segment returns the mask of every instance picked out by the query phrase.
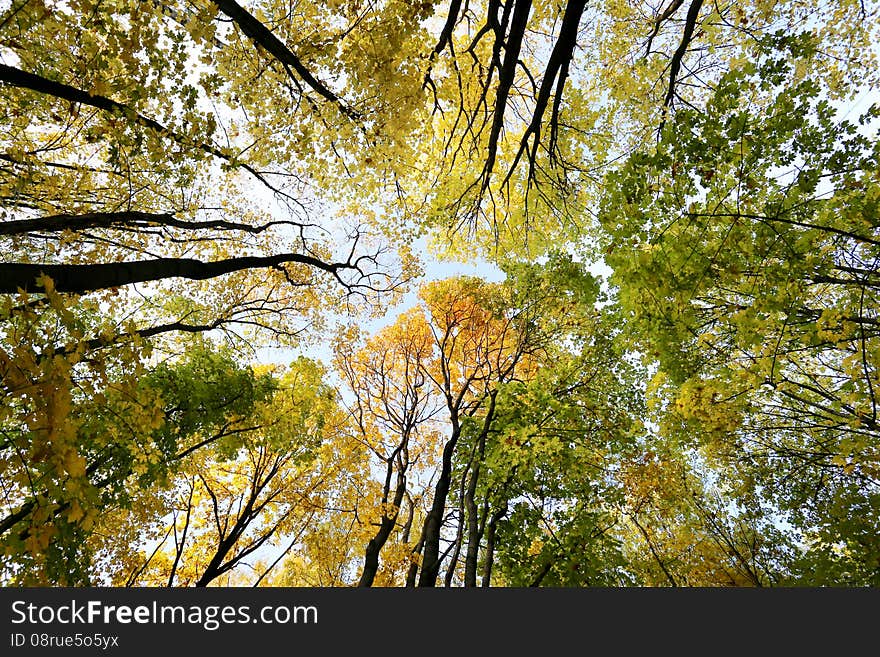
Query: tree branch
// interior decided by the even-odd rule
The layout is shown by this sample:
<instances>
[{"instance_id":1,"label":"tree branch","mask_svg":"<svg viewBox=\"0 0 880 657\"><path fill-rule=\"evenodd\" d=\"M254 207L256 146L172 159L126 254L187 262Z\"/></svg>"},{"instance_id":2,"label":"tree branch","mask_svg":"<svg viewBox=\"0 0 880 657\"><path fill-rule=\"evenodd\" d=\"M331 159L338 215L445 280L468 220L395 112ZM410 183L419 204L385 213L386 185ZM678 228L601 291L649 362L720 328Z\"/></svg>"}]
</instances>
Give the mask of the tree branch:
<instances>
[{"instance_id":1,"label":"tree branch","mask_svg":"<svg viewBox=\"0 0 880 657\"><path fill-rule=\"evenodd\" d=\"M262 174L249 165L238 161L212 144L197 142L175 131L121 103L101 95L94 95L80 89L21 70L4 64L0 64L0 82L13 86L62 99L74 103L79 103L100 109L109 113L127 118L137 125L148 129L181 145L190 145L206 153L240 167L247 171L273 192L280 195L285 194L268 182Z\"/></svg>"},{"instance_id":2,"label":"tree branch","mask_svg":"<svg viewBox=\"0 0 880 657\"><path fill-rule=\"evenodd\" d=\"M172 278L184 278L194 280L205 280L242 270L280 266L287 263L304 264L333 274L339 279L338 272L342 269L353 269L353 265L341 263L328 264L315 257L292 253L267 256L247 256L207 262L183 258L159 258L151 260L92 264L56 264L0 263L0 293L13 294L19 290L38 291L43 288L37 280L42 275L52 278L56 291L81 294L97 290Z\"/></svg>"},{"instance_id":3,"label":"tree branch","mask_svg":"<svg viewBox=\"0 0 880 657\"><path fill-rule=\"evenodd\" d=\"M670 78L668 87L663 106L666 108L670 107L675 96L675 88L678 74L680 70L683 58L686 53L692 39L700 9L704 0L693 0L690 6L686 17L683 35L680 43L670 62ZM664 118L660 125L661 129L665 123L665 112Z\"/></svg>"},{"instance_id":4,"label":"tree branch","mask_svg":"<svg viewBox=\"0 0 880 657\"><path fill-rule=\"evenodd\" d=\"M281 63L292 68L310 88L327 100L337 105L342 113L353 119L358 118L357 114L343 103L341 99L310 73L295 54L264 25L246 10L233 0L212 0L215 5L225 14L257 45L263 48Z\"/></svg>"},{"instance_id":5,"label":"tree branch","mask_svg":"<svg viewBox=\"0 0 880 657\"><path fill-rule=\"evenodd\" d=\"M61 232L66 230L75 231L97 228L115 228L157 226L164 226L189 230L215 229L226 230L239 230L255 234L260 233L275 225L301 225L294 222L282 221L274 221L259 225L252 225L224 220L188 221L175 218L173 213L152 213L137 211L119 211L117 212L93 212L81 214L58 214L29 219L0 222L0 235L18 235L34 232Z\"/></svg>"}]
</instances>

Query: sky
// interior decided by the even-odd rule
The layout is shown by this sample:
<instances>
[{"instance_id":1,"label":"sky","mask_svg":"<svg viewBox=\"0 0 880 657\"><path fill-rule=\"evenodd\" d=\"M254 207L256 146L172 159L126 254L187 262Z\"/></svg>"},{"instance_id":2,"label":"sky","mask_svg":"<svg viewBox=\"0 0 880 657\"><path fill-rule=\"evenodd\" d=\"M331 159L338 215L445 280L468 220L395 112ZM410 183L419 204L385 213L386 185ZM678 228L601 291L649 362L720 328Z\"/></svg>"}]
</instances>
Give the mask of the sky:
<instances>
[{"instance_id":1,"label":"sky","mask_svg":"<svg viewBox=\"0 0 880 657\"><path fill-rule=\"evenodd\" d=\"M381 329L394 323L401 314L417 304L419 287L426 283L463 275L476 276L495 283L504 279L504 272L493 263L482 259L477 259L467 263L440 259L429 250L426 238L421 238L414 245L414 251L419 255L424 271L424 275L409 284L407 290L396 304L387 306L381 315L376 317L356 316L339 316L338 322L356 321L366 335L373 335ZM261 363L271 363L286 364L301 355L319 360L329 367L332 361L331 335L320 336L299 348L286 348L267 347L258 349L256 360Z\"/></svg>"}]
</instances>

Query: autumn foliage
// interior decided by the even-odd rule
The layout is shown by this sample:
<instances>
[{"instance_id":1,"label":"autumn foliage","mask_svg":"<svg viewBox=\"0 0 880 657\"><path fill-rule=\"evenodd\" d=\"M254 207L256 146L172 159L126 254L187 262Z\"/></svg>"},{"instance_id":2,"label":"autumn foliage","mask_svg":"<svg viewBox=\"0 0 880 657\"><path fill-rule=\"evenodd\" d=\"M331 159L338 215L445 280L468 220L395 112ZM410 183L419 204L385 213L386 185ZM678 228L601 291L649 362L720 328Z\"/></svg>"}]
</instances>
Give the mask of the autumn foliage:
<instances>
[{"instance_id":1,"label":"autumn foliage","mask_svg":"<svg viewBox=\"0 0 880 657\"><path fill-rule=\"evenodd\" d=\"M771 2L483 0L479 2L212 0L9 0L0 6L0 583L7 586L880 586L880 150L878 146L878 3L852 0Z\"/></svg>"}]
</instances>

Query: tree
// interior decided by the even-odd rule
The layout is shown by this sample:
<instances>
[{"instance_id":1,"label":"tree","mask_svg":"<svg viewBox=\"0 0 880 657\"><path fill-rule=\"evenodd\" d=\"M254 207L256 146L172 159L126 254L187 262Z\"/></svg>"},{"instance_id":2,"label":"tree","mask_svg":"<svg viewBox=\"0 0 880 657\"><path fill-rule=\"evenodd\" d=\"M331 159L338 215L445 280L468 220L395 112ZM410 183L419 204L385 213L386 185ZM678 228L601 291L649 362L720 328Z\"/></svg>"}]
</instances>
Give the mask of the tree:
<instances>
[{"instance_id":1,"label":"tree","mask_svg":"<svg viewBox=\"0 0 880 657\"><path fill-rule=\"evenodd\" d=\"M6 556L5 579L18 583L60 582L74 585L92 580L88 539L108 510L128 506L141 490L155 491L185 462L187 457L235 436L248 428L247 419L254 404L272 394L272 382L235 363L229 355L196 345L187 361L147 369L142 362L111 358L89 362L89 369L71 372L63 359L52 360L26 372L20 365L30 362L26 357L17 359L11 377L13 385L3 419L4 493L2 540Z\"/></svg>"},{"instance_id":2,"label":"tree","mask_svg":"<svg viewBox=\"0 0 880 657\"><path fill-rule=\"evenodd\" d=\"M382 247L362 252L365 228L349 227L352 244L332 252L308 209L311 160L304 169L296 164L302 144L289 139L287 157L277 151L270 122L248 122L254 96L252 78L262 78L266 63L251 40L254 18L235 3L203 3L198 9L185 3L79 2L67 4L15 1L0 23L12 60L0 68L4 94L4 153L0 195L5 200L2 234L5 255L0 267L0 292L14 295L21 289L39 296L47 276L56 291L82 296L109 289L113 295L99 295L114 316L135 320L134 332L201 331L218 328L264 326L292 339L298 332L281 314L312 314L323 299L314 290L333 280L348 292L363 293L394 287L393 277L376 268ZM306 90L295 90L299 79L334 98L301 64L287 62L295 79L268 82L266 97L277 101L274 111L303 102L301 110L291 112L285 121L301 121L305 142L313 143L309 122L326 122L334 103L315 106ZM219 8L236 16L236 30L218 37ZM337 121L352 123L352 113L341 112ZM188 281L211 281L210 285L184 284ZM272 58L268 66L281 68L282 63ZM259 278L249 275L255 269L263 270ZM165 302L152 295L167 294Z\"/></svg>"},{"instance_id":3,"label":"tree","mask_svg":"<svg viewBox=\"0 0 880 657\"><path fill-rule=\"evenodd\" d=\"M363 443L379 460L384 471L378 508L380 514L375 535L371 537L366 547L359 586L372 586L379 568L380 553L394 530L404 501L413 497L407 478L417 475L418 462L430 459L430 442L436 437L437 429L433 419L441 409L440 400L428 384L425 373L435 354L433 337L420 312L411 312L401 316L396 323L369 340L354 354L349 343L343 342L336 349L337 366L354 398L351 411Z\"/></svg>"},{"instance_id":4,"label":"tree","mask_svg":"<svg viewBox=\"0 0 880 657\"><path fill-rule=\"evenodd\" d=\"M277 379L277 391L267 400L255 406L244 430L187 456L164 495L165 507L150 518L142 518L142 534L130 546L109 546L116 551L134 550L136 554L123 559L118 556L107 561L129 564L126 569L107 573L116 584L205 586L236 574L244 582L261 583L295 545L323 504L322 496L333 476L329 462L318 462L321 445L337 443L345 427L342 414L337 410L335 392L323 382L321 368L307 359L298 359ZM158 523L162 532L161 541L154 540L150 523ZM261 565L259 559L269 551L270 561ZM244 565L251 565L253 572L241 572Z\"/></svg>"},{"instance_id":5,"label":"tree","mask_svg":"<svg viewBox=\"0 0 880 657\"><path fill-rule=\"evenodd\" d=\"M240 102L265 64L254 43L237 40L246 32L232 32L232 44L216 36L218 6L126 1L56 3L16 0L0 18L2 117L0 196L3 200L0 287L4 305L0 365L3 375L3 459L8 464L2 533L28 545L31 555L45 551L58 528L49 520L67 513L75 527L93 522L95 476L108 474L105 486L121 487L131 479L125 466L104 473L79 419L71 411L74 402L91 406L92 422L103 415L107 394L122 407L108 411L129 415L128 433L148 432L164 421L156 392L137 385L144 360L161 337L222 329L238 348L249 348L247 330L268 329L275 340L296 342L305 325L318 319L319 309L338 302L337 293L363 295L395 287L394 275L377 269L383 246L362 250L366 230L353 224L337 261L307 211L306 172L290 163L300 159L293 151L283 163ZM325 126L329 109L313 106L304 91L286 99L286 104L306 103L303 112L290 112L290 122L308 116ZM267 85L276 96L294 91L295 80L276 88L277 79ZM153 454L137 457L160 463L172 454ZM241 56L257 67L245 73ZM17 526L30 516L33 530ZM297 75L315 82L301 66ZM77 481L92 479L81 493ZM137 445L132 434L123 449ZM204 67L193 75L197 60Z\"/></svg>"},{"instance_id":6,"label":"tree","mask_svg":"<svg viewBox=\"0 0 880 657\"><path fill-rule=\"evenodd\" d=\"M846 120L841 121L810 79L788 86L798 67L785 56L808 57L815 43L808 37L780 40L783 53L725 76L704 112L680 111L654 152L636 154L612 180L603 223L609 231L609 258L638 343L660 361L654 388L667 402L664 430L696 436L706 456L745 493L759 487L761 496L796 525L809 553L823 553L834 543L874 532L877 498L875 391L877 378L876 287L877 244L873 205L877 160L876 139ZM839 559L876 563L872 547L862 544L850 546ZM859 529L841 519L858 509ZM761 102L760 115L749 106Z\"/></svg>"},{"instance_id":7,"label":"tree","mask_svg":"<svg viewBox=\"0 0 880 657\"><path fill-rule=\"evenodd\" d=\"M453 464L457 446L467 426L472 422L482 426L481 433L485 434L495 415L498 387L505 382L524 377L536 364L533 358L543 346L531 325L534 307L510 307L502 301L509 289L497 288L476 279L461 278L445 281L425 289L422 294L436 351L435 364L424 374L436 388L445 406L445 419L449 422L448 434L445 439L430 508L425 519L418 544L421 558L417 581L418 586L435 586L443 557L440 550L447 498L452 488Z\"/></svg>"},{"instance_id":8,"label":"tree","mask_svg":"<svg viewBox=\"0 0 880 657\"><path fill-rule=\"evenodd\" d=\"M116 583L253 583L243 568L282 534L290 547L261 565L257 583L484 585L878 583L878 458L877 112L844 109L877 86L878 6L860 1L742 3L518 0L328 2L264 0L13 0L0 11L0 250L0 541L7 553L2 582L86 584L99 575ZM466 276L422 286L417 306L376 336L338 341L333 386L302 362L290 368L309 381L301 392L254 366L266 346L305 349L327 339L326 327L381 314L419 274L421 244L448 258L487 258L507 275L500 284ZM328 436L298 413L305 406L328 416ZM581 262L609 266L613 274L601 282ZM130 537L131 549L116 550L108 536Z\"/></svg>"},{"instance_id":9,"label":"tree","mask_svg":"<svg viewBox=\"0 0 880 657\"><path fill-rule=\"evenodd\" d=\"M626 462L622 470L625 494L621 504L624 549L626 566L640 584L654 586L772 586L786 582L798 551L794 541L780 526L778 517L755 496L741 495L742 491L731 488L691 452L684 452L655 435L651 448Z\"/></svg>"},{"instance_id":10,"label":"tree","mask_svg":"<svg viewBox=\"0 0 880 657\"><path fill-rule=\"evenodd\" d=\"M619 462L635 447L644 430L639 420L642 402L636 383L639 371L620 347L613 311L597 288L597 281L578 264L557 253L542 267L529 266L512 269L507 282L516 301L510 306L530 309L531 346L541 347L530 355L536 366L498 387L494 414L481 414L465 437L458 459L462 480L459 495L467 522L467 532L459 539L465 547L464 569L457 574L454 557L447 572L447 583L459 580L466 586L477 586L479 572L483 587L495 581L514 586L623 584L626 580L618 551L616 500L620 497Z\"/></svg>"},{"instance_id":11,"label":"tree","mask_svg":"<svg viewBox=\"0 0 880 657\"><path fill-rule=\"evenodd\" d=\"M818 6L758 1L745 3L663 2L648 6L637 2L584 3L579 0L561 3L524 0L506 3L491 0L481 3L449 2L425 80L434 107L427 128L419 137L423 154L411 175L401 174L397 184L409 193L410 220L428 225L440 246L453 254L489 254L494 259L538 256L566 239L578 245L595 227L595 207L604 194L604 174L635 150L656 141L657 134L679 110L702 106L724 74L760 57L782 35L812 34L813 46L809 59L800 61L798 76L810 69L832 97L843 98L872 83L876 70L871 44L877 40L876 12L862 3L847 0Z\"/></svg>"},{"instance_id":12,"label":"tree","mask_svg":"<svg viewBox=\"0 0 880 657\"><path fill-rule=\"evenodd\" d=\"M525 535L542 535L551 523L549 517L532 514L525 525L506 520L509 509L517 514L540 498L561 511L551 522L585 524L613 510L614 485L603 485L613 478L615 456L598 454L624 447L635 431L638 396L632 386L633 369L619 362L611 330L602 327L594 304L598 294L597 282L576 263L557 254L544 266L512 267L503 283L488 283L467 276L441 281L422 288L422 304L355 349L343 341L335 357L354 398L352 409L363 440L375 457L379 470L377 514L369 515L360 505L355 518L362 524L375 517L376 532L368 539L359 585L372 585L377 574L393 572L401 547L413 552L413 562L404 580L408 585L435 586L442 575L444 582L476 586L479 572L488 586L496 553L502 554L502 576L514 579L507 558ZM598 582L612 566L605 554L593 564ZM607 532L583 537L583 542L599 544ZM548 550L547 561L560 561L559 555ZM578 551L574 543L566 548L571 557ZM421 498L428 505L422 511L416 503ZM412 532L416 518L422 530Z\"/></svg>"}]
</instances>

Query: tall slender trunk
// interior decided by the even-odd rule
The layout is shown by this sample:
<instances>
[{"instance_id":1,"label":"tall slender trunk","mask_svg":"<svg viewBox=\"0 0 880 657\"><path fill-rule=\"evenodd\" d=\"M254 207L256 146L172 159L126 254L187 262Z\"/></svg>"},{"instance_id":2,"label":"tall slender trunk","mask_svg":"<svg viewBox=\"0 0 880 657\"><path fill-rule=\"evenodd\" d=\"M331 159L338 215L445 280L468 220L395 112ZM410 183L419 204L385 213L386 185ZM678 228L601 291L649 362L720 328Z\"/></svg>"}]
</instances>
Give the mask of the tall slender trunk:
<instances>
[{"instance_id":1,"label":"tall slender trunk","mask_svg":"<svg viewBox=\"0 0 880 657\"><path fill-rule=\"evenodd\" d=\"M443 450L440 475L435 486L434 496L431 508L426 518L423 531L423 537L424 545L422 562L418 580L418 587L434 587L439 576L440 562L440 537L446 501L451 484L452 457L461 432L457 418L453 418L453 431Z\"/></svg>"},{"instance_id":2,"label":"tall slender trunk","mask_svg":"<svg viewBox=\"0 0 880 657\"><path fill-rule=\"evenodd\" d=\"M478 457L472 469L465 496L465 505L467 513L468 535L465 563L464 587L476 587L477 563L482 532L480 528L478 510L475 498L477 484L480 474L480 465L484 456L485 440L481 435Z\"/></svg>"},{"instance_id":3,"label":"tall slender trunk","mask_svg":"<svg viewBox=\"0 0 880 657\"><path fill-rule=\"evenodd\" d=\"M463 474L459 494L458 519L458 525L456 531L456 536L452 548L452 552L447 569L444 583L446 587L451 587L455 574L460 555L464 530L464 520L465 516L464 501L465 494L464 485L466 480ZM470 463L465 471L470 468Z\"/></svg>"},{"instance_id":4,"label":"tall slender trunk","mask_svg":"<svg viewBox=\"0 0 880 657\"><path fill-rule=\"evenodd\" d=\"M405 492L406 480L403 472L398 472L393 500L394 512L390 517L386 510L383 514L378 531L370 540L365 550L364 565L362 574L358 584L359 587L369 587L373 584L379 565L379 557L381 550L387 541L396 524L396 522Z\"/></svg>"},{"instance_id":5,"label":"tall slender trunk","mask_svg":"<svg viewBox=\"0 0 880 657\"><path fill-rule=\"evenodd\" d=\"M482 585L484 587L489 587L491 582L491 576L494 563L494 554L497 526L498 522L507 514L508 508L508 504L505 500L503 507L494 513L492 515L488 523L486 531L486 547Z\"/></svg>"},{"instance_id":6,"label":"tall slender trunk","mask_svg":"<svg viewBox=\"0 0 880 657\"><path fill-rule=\"evenodd\" d=\"M481 522L475 497L481 471L481 466L485 458L485 453L488 436L494 419L496 404L497 391L491 391L489 395L489 402L477 442L475 458L465 496L465 501L468 517L468 541L465 564L465 587L476 587L479 552L481 542L485 527L486 511L482 516L483 522Z\"/></svg>"},{"instance_id":7,"label":"tall slender trunk","mask_svg":"<svg viewBox=\"0 0 880 657\"><path fill-rule=\"evenodd\" d=\"M424 535L419 540L412 552L413 560L409 567L407 574L405 585L407 587L415 587L417 582L417 578L419 570L419 562L417 558L421 553L424 545Z\"/></svg>"}]
</instances>

